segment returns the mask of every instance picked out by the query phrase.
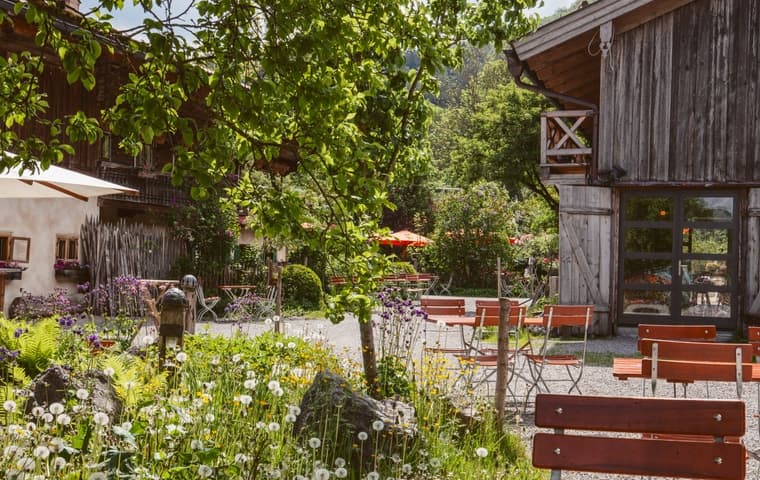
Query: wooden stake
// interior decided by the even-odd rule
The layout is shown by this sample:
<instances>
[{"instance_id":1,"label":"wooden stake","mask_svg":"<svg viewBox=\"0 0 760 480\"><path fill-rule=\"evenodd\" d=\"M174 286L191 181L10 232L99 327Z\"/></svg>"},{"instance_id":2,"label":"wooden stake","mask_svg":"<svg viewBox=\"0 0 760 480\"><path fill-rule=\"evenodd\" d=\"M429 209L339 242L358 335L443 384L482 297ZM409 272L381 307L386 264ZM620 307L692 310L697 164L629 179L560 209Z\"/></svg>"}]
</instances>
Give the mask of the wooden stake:
<instances>
[{"instance_id":1,"label":"wooden stake","mask_svg":"<svg viewBox=\"0 0 760 480\"><path fill-rule=\"evenodd\" d=\"M500 309L499 314L498 336L497 345L497 364L495 394L495 405L497 420L500 430L503 426L507 388L508 372L508 349L509 327L510 302L508 298L499 298Z\"/></svg>"}]
</instances>

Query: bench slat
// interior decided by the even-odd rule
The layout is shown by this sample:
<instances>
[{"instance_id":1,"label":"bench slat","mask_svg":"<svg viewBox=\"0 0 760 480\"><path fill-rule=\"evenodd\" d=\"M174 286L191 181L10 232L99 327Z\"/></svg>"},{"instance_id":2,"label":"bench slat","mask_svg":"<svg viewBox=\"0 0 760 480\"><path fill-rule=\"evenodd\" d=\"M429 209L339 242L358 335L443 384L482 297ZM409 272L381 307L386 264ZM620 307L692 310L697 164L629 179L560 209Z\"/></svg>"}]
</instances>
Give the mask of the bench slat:
<instances>
[{"instance_id":1,"label":"bench slat","mask_svg":"<svg viewBox=\"0 0 760 480\"><path fill-rule=\"evenodd\" d=\"M715 341L717 337L717 330L715 325L667 325L639 324L638 329L638 338L645 338L678 340L701 341Z\"/></svg>"},{"instance_id":2,"label":"bench slat","mask_svg":"<svg viewBox=\"0 0 760 480\"><path fill-rule=\"evenodd\" d=\"M728 400L699 400L695 399L595 397L543 394L537 396L535 424L540 427L639 433L677 433L701 435L720 436L728 435L743 436L745 431L745 407L743 402ZM720 422L715 419L715 414L720 414Z\"/></svg>"},{"instance_id":3,"label":"bench slat","mask_svg":"<svg viewBox=\"0 0 760 480\"><path fill-rule=\"evenodd\" d=\"M657 377L661 379L666 379L671 382L680 383L689 383L695 381L710 381L733 382L737 380L735 363L708 363L673 360L657 360ZM743 381L751 381L753 377L753 364L749 363L742 363L741 370ZM649 357L642 359L642 373L649 377L652 367L652 361Z\"/></svg>"},{"instance_id":4,"label":"bench slat","mask_svg":"<svg viewBox=\"0 0 760 480\"><path fill-rule=\"evenodd\" d=\"M753 352L752 345L747 344L679 341L642 338L639 342L639 352L646 357L652 356L652 348L655 342L658 346L658 358L664 360L671 359L676 360L710 362L736 362L736 348L741 350L743 362L751 363Z\"/></svg>"},{"instance_id":5,"label":"bench slat","mask_svg":"<svg viewBox=\"0 0 760 480\"><path fill-rule=\"evenodd\" d=\"M537 433L534 438L533 449L533 465L540 468L634 475L709 479L736 480L745 478L745 449L741 444L691 441L661 440L625 438L585 437L580 436Z\"/></svg>"}]
</instances>

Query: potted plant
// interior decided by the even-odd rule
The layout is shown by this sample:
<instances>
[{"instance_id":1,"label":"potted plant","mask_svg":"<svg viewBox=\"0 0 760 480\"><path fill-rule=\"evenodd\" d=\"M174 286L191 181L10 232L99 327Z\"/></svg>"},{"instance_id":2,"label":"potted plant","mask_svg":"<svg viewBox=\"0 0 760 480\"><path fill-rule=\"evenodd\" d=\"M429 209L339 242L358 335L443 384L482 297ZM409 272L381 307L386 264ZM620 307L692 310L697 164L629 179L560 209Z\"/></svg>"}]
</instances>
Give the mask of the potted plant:
<instances>
[{"instance_id":1,"label":"potted plant","mask_svg":"<svg viewBox=\"0 0 760 480\"><path fill-rule=\"evenodd\" d=\"M0 261L0 269L4 275L6 280L20 280L22 277L22 273L27 267L21 267L17 262L9 261Z\"/></svg>"},{"instance_id":2,"label":"potted plant","mask_svg":"<svg viewBox=\"0 0 760 480\"><path fill-rule=\"evenodd\" d=\"M81 265L78 260L71 260L57 259L54 265L55 277L62 277L71 278L77 280L81 280L86 276L87 270L86 266Z\"/></svg>"}]
</instances>

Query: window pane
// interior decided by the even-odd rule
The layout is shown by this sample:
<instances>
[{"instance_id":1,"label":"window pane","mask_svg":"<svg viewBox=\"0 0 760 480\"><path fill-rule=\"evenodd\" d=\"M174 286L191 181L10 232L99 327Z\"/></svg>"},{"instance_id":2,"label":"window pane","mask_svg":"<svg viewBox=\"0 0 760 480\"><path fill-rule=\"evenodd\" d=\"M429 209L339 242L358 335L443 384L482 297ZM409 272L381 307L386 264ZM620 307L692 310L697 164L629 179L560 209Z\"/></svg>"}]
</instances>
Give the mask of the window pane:
<instances>
[{"instance_id":1,"label":"window pane","mask_svg":"<svg viewBox=\"0 0 760 480\"><path fill-rule=\"evenodd\" d=\"M683 231L683 247L682 252L687 253L712 254L728 254L730 245L730 233L728 229L709 229L685 228Z\"/></svg>"},{"instance_id":2,"label":"window pane","mask_svg":"<svg viewBox=\"0 0 760 480\"><path fill-rule=\"evenodd\" d=\"M625 252L660 253L666 253L671 252L673 247L672 242L673 234L671 228L628 228L625 233Z\"/></svg>"},{"instance_id":3,"label":"window pane","mask_svg":"<svg viewBox=\"0 0 760 480\"><path fill-rule=\"evenodd\" d=\"M671 259L625 259L623 269L624 283L629 284L646 284L651 285L655 284L668 285L672 283L671 272Z\"/></svg>"},{"instance_id":4,"label":"window pane","mask_svg":"<svg viewBox=\"0 0 760 480\"><path fill-rule=\"evenodd\" d=\"M73 260L77 260L78 258L78 240L76 239L71 239L68 241L68 245L67 258Z\"/></svg>"},{"instance_id":5,"label":"window pane","mask_svg":"<svg viewBox=\"0 0 760 480\"><path fill-rule=\"evenodd\" d=\"M730 305L731 295L727 292L721 292L709 291L707 292L691 292L689 298L690 302L684 302L681 309L681 314L685 316L708 317L720 317L725 318L730 317L731 311Z\"/></svg>"},{"instance_id":6,"label":"window pane","mask_svg":"<svg viewBox=\"0 0 760 480\"><path fill-rule=\"evenodd\" d=\"M629 290L624 292L623 300L624 313L643 315L664 316L670 315L670 292L664 291L647 291L641 290L639 291Z\"/></svg>"},{"instance_id":7,"label":"window pane","mask_svg":"<svg viewBox=\"0 0 760 480\"><path fill-rule=\"evenodd\" d=\"M733 197L686 197L684 200L684 218L686 222L705 221L728 221L733 219L733 206L734 201Z\"/></svg>"},{"instance_id":8,"label":"window pane","mask_svg":"<svg viewBox=\"0 0 760 480\"><path fill-rule=\"evenodd\" d=\"M673 217L673 199L670 197L644 197L634 196L626 199L625 220L632 221L671 221Z\"/></svg>"},{"instance_id":9,"label":"window pane","mask_svg":"<svg viewBox=\"0 0 760 480\"><path fill-rule=\"evenodd\" d=\"M62 239L58 239L56 243L56 258L63 259L67 258L66 257L66 240Z\"/></svg>"}]
</instances>

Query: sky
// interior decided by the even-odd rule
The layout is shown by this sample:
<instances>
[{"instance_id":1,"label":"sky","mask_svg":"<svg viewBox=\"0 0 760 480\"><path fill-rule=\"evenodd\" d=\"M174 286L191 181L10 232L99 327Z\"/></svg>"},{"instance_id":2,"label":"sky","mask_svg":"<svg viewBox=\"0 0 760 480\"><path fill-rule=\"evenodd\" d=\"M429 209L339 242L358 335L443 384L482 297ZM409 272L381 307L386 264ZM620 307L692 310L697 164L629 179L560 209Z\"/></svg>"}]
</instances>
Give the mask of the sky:
<instances>
[{"instance_id":1,"label":"sky","mask_svg":"<svg viewBox=\"0 0 760 480\"><path fill-rule=\"evenodd\" d=\"M142 10L138 7L133 7L131 1L126 1L124 10L117 13L113 23L117 29L125 29L141 23L143 17ZM543 0L543 6L532 10L543 16L547 16L553 14L557 9L568 6L573 3L573 0ZM181 11L182 8L190 3L190 0L172 0L173 11ZM80 10L85 11L98 4L97 0L83 0L81 5Z\"/></svg>"}]
</instances>

